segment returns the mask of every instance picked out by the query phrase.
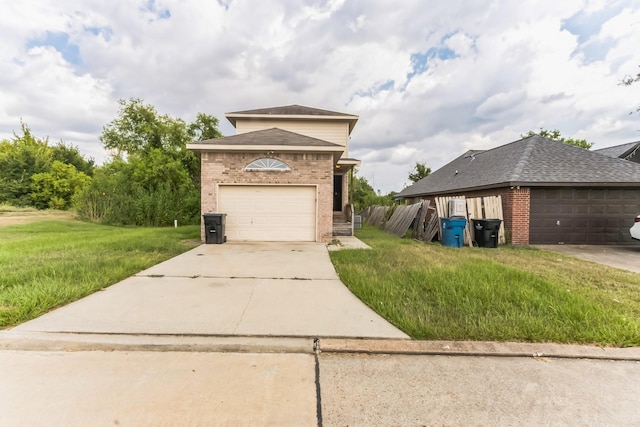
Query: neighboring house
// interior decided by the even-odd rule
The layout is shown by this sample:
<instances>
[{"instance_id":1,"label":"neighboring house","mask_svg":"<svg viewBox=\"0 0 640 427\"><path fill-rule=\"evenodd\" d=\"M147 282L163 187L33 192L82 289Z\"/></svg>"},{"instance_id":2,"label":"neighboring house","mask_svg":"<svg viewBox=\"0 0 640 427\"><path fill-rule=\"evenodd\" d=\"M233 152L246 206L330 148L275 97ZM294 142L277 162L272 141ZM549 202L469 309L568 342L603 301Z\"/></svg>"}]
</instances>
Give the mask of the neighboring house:
<instances>
[{"instance_id":1,"label":"neighboring house","mask_svg":"<svg viewBox=\"0 0 640 427\"><path fill-rule=\"evenodd\" d=\"M191 143L187 148L201 153L202 212L226 213L226 234L229 241L304 241L331 242L334 216L338 222L347 216L349 172L361 162L348 158L348 145L350 136L359 116L294 105L278 107L234 112L225 115L236 129L236 135Z\"/></svg>"},{"instance_id":2,"label":"neighboring house","mask_svg":"<svg viewBox=\"0 0 640 427\"><path fill-rule=\"evenodd\" d=\"M513 244L613 244L630 243L629 230L636 215L640 214L640 164L604 155L535 135L489 150L468 152L397 194L395 198L409 201L437 196L460 196L472 197L498 195L502 197L504 221L507 236Z\"/></svg>"},{"instance_id":3,"label":"neighboring house","mask_svg":"<svg viewBox=\"0 0 640 427\"><path fill-rule=\"evenodd\" d=\"M640 163L640 141L600 149L592 151L611 157L618 158L631 161L636 163Z\"/></svg>"}]
</instances>

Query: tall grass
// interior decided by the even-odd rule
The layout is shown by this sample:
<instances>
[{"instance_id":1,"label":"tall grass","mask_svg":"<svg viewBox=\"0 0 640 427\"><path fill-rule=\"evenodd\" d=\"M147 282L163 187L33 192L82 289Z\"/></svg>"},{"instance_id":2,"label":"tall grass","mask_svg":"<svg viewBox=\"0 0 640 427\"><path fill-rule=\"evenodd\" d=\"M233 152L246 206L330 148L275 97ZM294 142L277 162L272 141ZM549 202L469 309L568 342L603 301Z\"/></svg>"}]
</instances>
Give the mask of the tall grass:
<instances>
[{"instance_id":1,"label":"tall grass","mask_svg":"<svg viewBox=\"0 0 640 427\"><path fill-rule=\"evenodd\" d=\"M53 308L76 300L119 281L133 274L187 250L199 244L199 226L172 228L121 228L71 221L42 221L24 225L0 227L0 322L0 327L12 326L38 316Z\"/></svg>"},{"instance_id":2,"label":"tall grass","mask_svg":"<svg viewBox=\"0 0 640 427\"><path fill-rule=\"evenodd\" d=\"M524 247L501 247L497 249L473 248L450 248L400 239L372 228L365 228L358 236L371 246L373 250L345 250L331 253L331 257L342 280L360 299L412 337L418 339L486 340L576 343L589 343L620 346L640 346L640 274L615 269L561 255L553 252Z\"/></svg>"}]
</instances>

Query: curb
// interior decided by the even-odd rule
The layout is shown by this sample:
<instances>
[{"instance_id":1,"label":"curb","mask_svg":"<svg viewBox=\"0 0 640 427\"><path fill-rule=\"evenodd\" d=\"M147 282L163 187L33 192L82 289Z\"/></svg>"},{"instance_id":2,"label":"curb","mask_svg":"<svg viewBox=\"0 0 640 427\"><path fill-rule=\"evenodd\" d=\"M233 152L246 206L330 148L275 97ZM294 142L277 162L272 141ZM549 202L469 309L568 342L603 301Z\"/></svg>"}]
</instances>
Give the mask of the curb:
<instances>
[{"instance_id":1,"label":"curb","mask_svg":"<svg viewBox=\"0 0 640 427\"><path fill-rule=\"evenodd\" d=\"M21 333L3 332L0 335L0 350L29 351L138 351L179 352L215 352L238 353L283 353L314 354L314 338L276 337L219 336L179 335L150 335L57 333L35 332Z\"/></svg>"},{"instance_id":2,"label":"curb","mask_svg":"<svg viewBox=\"0 0 640 427\"><path fill-rule=\"evenodd\" d=\"M327 354L358 354L381 355L435 356L504 357L587 359L640 362L640 347L621 348L580 345L544 343L485 342L467 341L415 341L404 339L332 338L298 337L173 335L123 334L96 334L61 332L22 332L0 331L0 350L23 351L132 351L193 352L260 353L285 353L312 354L316 351Z\"/></svg>"},{"instance_id":3,"label":"curb","mask_svg":"<svg viewBox=\"0 0 640 427\"><path fill-rule=\"evenodd\" d=\"M627 361L640 361L640 347L621 348L563 344L537 343L487 342L463 341L418 341L389 339L385 340L353 339L320 339L319 350L324 353L347 354L398 355L411 355L497 357L567 358L574 359L593 359Z\"/></svg>"}]
</instances>

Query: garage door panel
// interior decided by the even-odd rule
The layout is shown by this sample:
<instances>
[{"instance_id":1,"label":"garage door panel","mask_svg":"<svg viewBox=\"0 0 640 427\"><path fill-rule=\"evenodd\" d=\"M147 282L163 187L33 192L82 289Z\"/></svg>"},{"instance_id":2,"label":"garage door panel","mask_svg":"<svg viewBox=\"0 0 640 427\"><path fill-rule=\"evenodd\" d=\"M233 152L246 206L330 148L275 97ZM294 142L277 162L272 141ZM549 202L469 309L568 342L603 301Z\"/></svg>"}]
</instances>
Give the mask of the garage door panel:
<instances>
[{"instance_id":1,"label":"garage door panel","mask_svg":"<svg viewBox=\"0 0 640 427\"><path fill-rule=\"evenodd\" d=\"M588 215L589 213L589 207L585 205L579 205L575 207L575 213L578 215Z\"/></svg>"},{"instance_id":2,"label":"garage door panel","mask_svg":"<svg viewBox=\"0 0 640 427\"><path fill-rule=\"evenodd\" d=\"M288 186L284 185L264 186L219 185L219 211L227 214L226 227L225 232L229 241L316 241L316 186Z\"/></svg>"},{"instance_id":3,"label":"garage door panel","mask_svg":"<svg viewBox=\"0 0 640 427\"><path fill-rule=\"evenodd\" d=\"M629 230L632 220L640 211L640 189L572 188L574 189L535 188L531 190L530 229L530 244L553 244L557 243L576 244L607 244L630 243Z\"/></svg>"}]
</instances>

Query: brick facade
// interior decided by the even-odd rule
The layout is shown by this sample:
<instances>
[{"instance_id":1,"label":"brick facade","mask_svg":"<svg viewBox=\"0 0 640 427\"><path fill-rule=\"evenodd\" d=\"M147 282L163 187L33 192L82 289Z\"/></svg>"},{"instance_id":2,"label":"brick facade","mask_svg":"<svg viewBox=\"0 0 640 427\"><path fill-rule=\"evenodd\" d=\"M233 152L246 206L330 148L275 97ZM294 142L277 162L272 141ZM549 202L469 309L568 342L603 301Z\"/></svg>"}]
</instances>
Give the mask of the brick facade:
<instances>
[{"instance_id":1,"label":"brick facade","mask_svg":"<svg viewBox=\"0 0 640 427\"><path fill-rule=\"evenodd\" d=\"M510 240L512 244L519 245L529 245L530 211L530 187L521 187L523 188L506 189L505 193L502 197L502 201L505 218L505 228L508 226L511 235ZM508 212L509 222L507 222L507 210Z\"/></svg>"},{"instance_id":2,"label":"brick facade","mask_svg":"<svg viewBox=\"0 0 640 427\"><path fill-rule=\"evenodd\" d=\"M334 164L333 155L329 153L282 153L268 156L282 161L290 167L291 171L245 171L245 167L251 162L259 158L268 157L263 154L248 152L211 152L202 152L201 203L202 212L217 212L217 194L218 184L230 184L315 185L317 189L316 236L316 241L326 243L331 241L333 220L332 214L333 202L333 172ZM204 241L204 228L200 233Z\"/></svg>"},{"instance_id":3,"label":"brick facade","mask_svg":"<svg viewBox=\"0 0 640 427\"><path fill-rule=\"evenodd\" d=\"M526 187L518 188L513 188L505 187L486 190L445 194L434 196L423 196L424 199L431 199L434 197L445 196L450 197L463 196L466 198L471 198L491 196L501 196L502 202L504 227L507 234L507 241L515 245L529 245L530 199L530 188Z\"/></svg>"}]
</instances>

